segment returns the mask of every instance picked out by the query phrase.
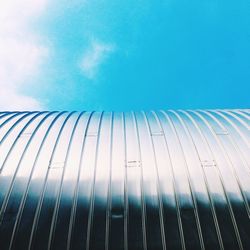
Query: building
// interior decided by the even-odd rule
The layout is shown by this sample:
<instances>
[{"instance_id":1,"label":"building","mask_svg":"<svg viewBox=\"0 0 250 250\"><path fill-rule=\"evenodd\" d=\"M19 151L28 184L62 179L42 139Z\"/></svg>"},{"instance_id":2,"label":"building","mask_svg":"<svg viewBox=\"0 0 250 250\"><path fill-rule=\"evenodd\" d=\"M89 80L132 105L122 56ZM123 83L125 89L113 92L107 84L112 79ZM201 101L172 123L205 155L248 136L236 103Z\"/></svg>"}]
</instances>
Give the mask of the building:
<instances>
[{"instance_id":1,"label":"building","mask_svg":"<svg viewBox=\"0 0 250 250\"><path fill-rule=\"evenodd\" d=\"M32 112L0 112L0 249L176 249L250 249L250 110L226 110L170 111L152 112Z\"/></svg>"}]
</instances>

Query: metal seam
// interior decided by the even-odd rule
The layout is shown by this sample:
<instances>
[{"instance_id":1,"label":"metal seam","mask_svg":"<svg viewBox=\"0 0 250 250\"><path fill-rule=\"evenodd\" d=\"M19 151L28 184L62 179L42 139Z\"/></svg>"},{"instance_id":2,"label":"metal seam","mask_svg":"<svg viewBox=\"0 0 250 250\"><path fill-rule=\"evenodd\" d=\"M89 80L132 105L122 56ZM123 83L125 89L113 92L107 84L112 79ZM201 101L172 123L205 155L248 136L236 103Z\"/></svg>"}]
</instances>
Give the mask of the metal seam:
<instances>
[{"instance_id":1,"label":"metal seam","mask_svg":"<svg viewBox=\"0 0 250 250\"><path fill-rule=\"evenodd\" d=\"M36 209L35 216L34 216L32 228L30 236L28 250L31 250L33 247L33 243L37 228L38 220L40 216L41 209L44 197L45 191L47 184L47 180L49 172L49 166L54 157L54 154L57 147L58 143L59 140L63 130L67 122L74 112L72 112L68 114L63 123L61 127L57 136L57 138L51 154L48 167L46 172L46 176L45 177L44 182L39 199Z\"/></svg>"},{"instance_id":2,"label":"metal seam","mask_svg":"<svg viewBox=\"0 0 250 250\"><path fill-rule=\"evenodd\" d=\"M174 173L173 164L170 153L169 149L169 145L163 128L162 123L158 116L155 112L153 112L159 124L163 131L164 139L170 162L171 175L173 184L174 194L176 204L177 212L177 218L179 227L179 231L181 240L182 249L184 250L186 249L183 228L182 224L180 207L179 198L177 194L176 182ZM168 118L163 110L159 111L161 112L166 120L168 120Z\"/></svg>"},{"instance_id":3,"label":"metal seam","mask_svg":"<svg viewBox=\"0 0 250 250\"><path fill-rule=\"evenodd\" d=\"M76 120L70 136L70 140L68 145L64 163L60 182L59 187L58 193L56 198L55 207L54 205L52 220L50 230L48 245L48 250L51 249L51 244L53 244L53 238L57 221L58 211L60 203L61 195L62 191L62 187L64 179L65 170L68 164L68 158L70 150L72 146L72 141L75 134L75 131L79 122L80 119L84 113L85 112L81 112L78 116Z\"/></svg>"},{"instance_id":4,"label":"metal seam","mask_svg":"<svg viewBox=\"0 0 250 250\"><path fill-rule=\"evenodd\" d=\"M242 186L237 173L235 169L235 167L227 152L227 151L223 145L221 141L220 142L218 138L218 142L220 146L220 147L224 153L225 159L230 166L237 183L238 187L242 197L244 205L246 209L248 216L250 216L250 209L246 198L244 192L242 188ZM215 121L219 124L222 125L218 120L217 118L211 115L209 114L211 113L205 113L209 116ZM237 148L234 142L230 136L229 134L229 136L230 140L232 144L232 145L235 149L237 152ZM241 159L243 162L244 165L244 161ZM239 155L240 157L240 154Z\"/></svg>"},{"instance_id":5,"label":"metal seam","mask_svg":"<svg viewBox=\"0 0 250 250\"><path fill-rule=\"evenodd\" d=\"M229 197L228 197L224 183L221 173L222 172L218 169L220 168L216 168L218 173L219 173L219 176L223 190L227 203L229 210L229 211L234 228L238 244L240 249L243 249L242 243L240 237L240 236L237 225L234 214ZM190 112L192 112L201 118L201 119L205 124L209 130L213 135L215 137L214 133L208 121L201 115L196 111L191 111L190 109ZM210 150L211 154L212 154L214 159L215 159L215 157L212 149L209 143L206 138L206 141Z\"/></svg>"},{"instance_id":6,"label":"metal seam","mask_svg":"<svg viewBox=\"0 0 250 250\"><path fill-rule=\"evenodd\" d=\"M147 246L146 229L146 210L144 198L144 190L143 173L143 166L141 163L141 171L140 180L141 196L141 200L142 218L142 222L143 240L143 246L144 250L147 250ZM142 162L141 155L141 150L139 138L138 125L136 116L134 112L132 112L132 119L134 123L135 133L135 135L137 143L136 143L138 147L139 161Z\"/></svg>"},{"instance_id":7,"label":"metal seam","mask_svg":"<svg viewBox=\"0 0 250 250\"><path fill-rule=\"evenodd\" d=\"M83 140L82 145L80 156L80 159L78 168L77 179L74 191L73 199L73 203L71 211L69 228L68 232L67 243L67 250L69 250L71 245L71 241L72 233L74 229L75 214L76 212L77 202L78 194L79 182L82 169L83 154L85 149L86 140L86 136L92 116L94 112L91 112L88 117L84 132Z\"/></svg>"},{"instance_id":8,"label":"metal seam","mask_svg":"<svg viewBox=\"0 0 250 250\"><path fill-rule=\"evenodd\" d=\"M19 167L26 152L34 136L42 124L50 115L50 113L49 113L40 121L32 133L32 135L25 146L25 147L21 155L21 157L19 161L18 160L17 168L16 168L10 184L10 186L7 193L4 198L1 208L0 213L1 216L0 221L0 226L2 223L5 211L13 186L14 182L16 178L16 174L17 174ZM10 150L9 151L1 169L2 171L8 158L10 154L9 153L11 152L15 145L15 143L14 143ZM20 133L20 134L26 129L26 125ZM15 142L16 142L17 142L19 137L18 135ZM38 116L36 116L32 118L36 118ZM33 120L29 121L32 122ZM27 125L29 124L25 124Z\"/></svg>"},{"instance_id":9,"label":"metal seam","mask_svg":"<svg viewBox=\"0 0 250 250\"><path fill-rule=\"evenodd\" d=\"M32 168L30 175L28 179L27 186L24 195L22 196L22 200L21 200L18 212L13 230L12 229L12 234L11 238L10 247L9 248L11 249L15 239L15 234L18 229L20 221L25 203L28 193L30 184L36 165L38 158L43 147L45 141L51 129L56 121L64 112L60 112L52 121L48 128L44 137L40 145L34 162Z\"/></svg>"},{"instance_id":10,"label":"metal seam","mask_svg":"<svg viewBox=\"0 0 250 250\"><path fill-rule=\"evenodd\" d=\"M199 219L197 204L195 190L192 183L191 179L188 165L185 154L183 148L182 144L181 146L181 141L178 133L175 124L172 119L170 115L169 118L171 120L172 128L174 131L174 133L179 143L179 144L182 154L186 169L186 171L188 182L189 187L194 207L194 214L195 216L198 233L199 238L201 247L201 249L205 249L200 222ZM174 111L169 110L169 112L171 112L177 117L178 117Z\"/></svg>"},{"instance_id":11,"label":"metal seam","mask_svg":"<svg viewBox=\"0 0 250 250\"><path fill-rule=\"evenodd\" d=\"M200 169L202 169L202 173L205 184L207 194L209 199L210 205L212 212L213 218L215 225L216 230L218 239L220 246L221 249L224 249L223 243L220 231L219 224L217 218L216 212L214 206L213 200L210 194L207 178L203 168ZM201 159L197 149L197 147L194 141L190 131L187 125L183 123L183 125L185 129L187 132L188 136L191 141L193 145L198 158L201 163ZM191 116L188 112L181 110L179 111L181 112L187 116L191 121L195 127L198 132L201 136L202 137L200 128L199 127L199 126ZM203 138L201 138L202 140L203 142Z\"/></svg>"},{"instance_id":12,"label":"metal seam","mask_svg":"<svg viewBox=\"0 0 250 250\"><path fill-rule=\"evenodd\" d=\"M100 147L99 145L101 129L102 121L104 112L102 112L99 120L97 136L96 146L95 150L96 154L95 153L94 168L94 172L93 181L91 189L90 200L90 204L88 218L87 236L86 249L87 250L89 250L90 244L91 230L92 228L94 208L95 187L96 177L96 172L98 156L99 148Z\"/></svg>"},{"instance_id":13,"label":"metal seam","mask_svg":"<svg viewBox=\"0 0 250 250\"><path fill-rule=\"evenodd\" d=\"M123 133L124 151L124 169L125 167L124 178L124 211L124 250L128 250L128 216L129 212L128 205L128 190L127 185L128 187L127 180L128 177L126 165L127 159L127 150L126 131L126 126L124 113L122 111L122 123Z\"/></svg>"},{"instance_id":14,"label":"metal seam","mask_svg":"<svg viewBox=\"0 0 250 250\"><path fill-rule=\"evenodd\" d=\"M151 135L150 134L150 128L149 124L148 119L144 111L143 110L143 115L147 129L148 135L150 141L151 147L152 153L153 151L154 167L156 171L157 181L157 196L159 204L159 213L161 232L161 236L163 249L166 250L166 243L164 225L164 217L162 199L162 195L160 186L159 182L159 177L158 166L156 156L154 143Z\"/></svg>"},{"instance_id":15,"label":"metal seam","mask_svg":"<svg viewBox=\"0 0 250 250\"><path fill-rule=\"evenodd\" d=\"M107 204L106 215L106 219L105 238L105 249L108 250L109 248L109 238L110 222L110 218L112 202L111 196L112 180L112 166L113 142L113 134L114 118L114 114L115 113L111 112L110 137L110 143L109 164L109 178L108 189Z\"/></svg>"}]
</instances>

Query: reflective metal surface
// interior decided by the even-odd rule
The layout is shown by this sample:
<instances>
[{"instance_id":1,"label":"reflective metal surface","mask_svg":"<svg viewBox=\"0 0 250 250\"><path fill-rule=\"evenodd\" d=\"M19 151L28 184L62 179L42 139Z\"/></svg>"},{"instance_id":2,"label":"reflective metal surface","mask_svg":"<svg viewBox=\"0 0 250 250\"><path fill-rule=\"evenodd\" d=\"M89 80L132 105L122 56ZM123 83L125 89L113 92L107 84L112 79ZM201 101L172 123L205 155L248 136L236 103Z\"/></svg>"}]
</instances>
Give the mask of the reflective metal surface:
<instances>
[{"instance_id":1,"label":"reflective metal surface","mask_svg":"<svg viewBox=\"0 0 250 250\"><path fill-rule=\"evenodd\" d=\"M250 249L250 110L220 110L170 111L113 113L104 112L0 112L0 249L122 249Z\"/></svg>"}]
</instances>

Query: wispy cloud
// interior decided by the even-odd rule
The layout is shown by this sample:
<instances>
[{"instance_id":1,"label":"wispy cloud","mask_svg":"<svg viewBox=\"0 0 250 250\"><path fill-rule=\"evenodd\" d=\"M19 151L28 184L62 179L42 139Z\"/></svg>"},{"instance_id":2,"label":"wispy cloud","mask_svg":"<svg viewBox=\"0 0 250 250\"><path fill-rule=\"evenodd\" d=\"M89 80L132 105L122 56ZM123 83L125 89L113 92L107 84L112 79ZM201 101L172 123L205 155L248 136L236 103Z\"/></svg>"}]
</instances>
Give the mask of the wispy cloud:
<instances>
[{"instance_id":1,"label":"wispy cloud","mask_svg":"<svg viewBox=\"0 0 250 250\"><path fill-rule=\"evenodd\" d=\"M34 76L39 73L39 68L48 55L48 49L41 41L41 37L32 29L31 25L34 20L41 15L47 4L47 0L9 0L0 2L0 84L0 110L10 110L17 109L21 110L36 109L40 109L44 108L41 102L30 96L25 95L23 90Z\"/></svg>"},{"instance_id":2,"label":"wispy cloud","mask_svg":"<svg viewBox=\"0 0 250 250\"><path fill-rule=\"evenodd\" d=\"M15 110L39 110L44 109L44 106L39 101L32 97L25 95L20 94L19 92L10 88L8 89L1 89L0 98L0 109L4 111Z\"/></svg>"},{"instance_id":3,"label":"wispy cloud","mask_svg":"<svg viewBox=\"0 0 250 250\"><path fill-rule=\"evenodd\" d=\"M95 40L90 43L90 45L85 52L81 61L80 66L83 73L87 78L91 79L95 77L98 71L99 67L107 58L111 53L115 51L115 45L113 44L100 42Z\"/></svg>"}]
</instances>

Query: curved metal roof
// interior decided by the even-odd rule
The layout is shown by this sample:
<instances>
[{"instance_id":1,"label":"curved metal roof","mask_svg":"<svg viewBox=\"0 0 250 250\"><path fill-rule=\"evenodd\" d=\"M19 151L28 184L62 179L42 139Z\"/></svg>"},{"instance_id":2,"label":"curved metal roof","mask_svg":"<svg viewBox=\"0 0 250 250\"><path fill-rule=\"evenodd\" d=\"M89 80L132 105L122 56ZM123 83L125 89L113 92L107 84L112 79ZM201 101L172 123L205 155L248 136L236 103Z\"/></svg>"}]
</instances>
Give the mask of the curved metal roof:
<instances>
[{"instance_id":1,"label":"curved metal roof","mask_svg":"<svg viewBox=\"0 0 250 250\"><path fill-rule=\"evenodd\" d=\"M130 112L123 113L115 112L0 112L0 249L175 249L250 249L250 110L213 110L185 111Z\"/></svg>"}]
</instances>

